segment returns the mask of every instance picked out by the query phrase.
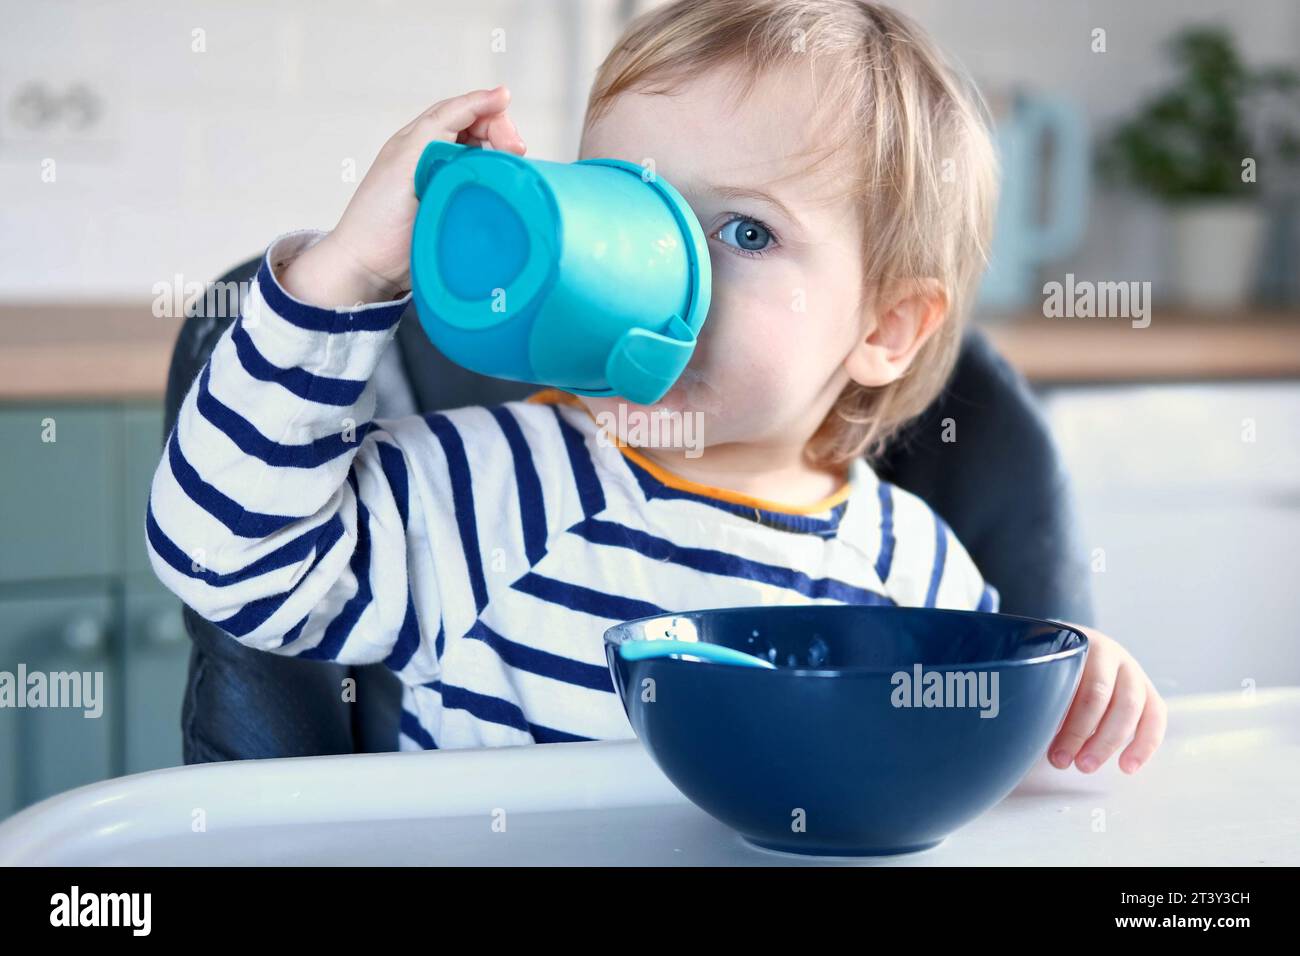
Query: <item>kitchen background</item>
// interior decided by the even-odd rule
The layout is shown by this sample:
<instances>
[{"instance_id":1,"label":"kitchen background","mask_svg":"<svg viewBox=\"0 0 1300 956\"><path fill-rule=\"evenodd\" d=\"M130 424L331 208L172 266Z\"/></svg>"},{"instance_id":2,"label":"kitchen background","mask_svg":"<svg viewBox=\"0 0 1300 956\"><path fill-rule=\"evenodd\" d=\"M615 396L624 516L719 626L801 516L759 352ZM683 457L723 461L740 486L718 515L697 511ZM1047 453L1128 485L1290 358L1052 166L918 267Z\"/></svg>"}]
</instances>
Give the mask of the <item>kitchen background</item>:
<instances>
[{"instance_id":1,"label":"kitchen background","mask_svg":"<svg viewBox=\"0 0 1300 956\"><path fill-rule=\"evenodd\" d=\"M333 224L383 140L437 98L504 81L514 90L513 112L533 156L573 160L586 90L595 67L628 17L651 4L612 0L216 2L0 0L0 531L0 670L101 670L106 676L106 713L93 721L77 712L0 710L0 817L47 795L98 778L179 763L179 710L189 646L176 603L151 577L141 539L144 499L161 440L161 394L179 317L154 315L156 299L187 296L289 229ZM1289 0L1165 0L1088 2L895 0L976 76L996 113L1007 172L995 260L977 318L1041 394L1071 472L1094 576L1098 622L1134 650L1165 694L1300 683L1300 603L1294 542L1300 539L1300 244L1297 228L1299 93L1284 80L1250 98L1242 120L1255 182L1213 171L1189 183L1197 155L1162 167L1161 148L1185 149L1187 128L1163 130L1142 106L1168 89L1210 97L1223 87L1222 35L1250 69L1300 67L1300 6ZM1123 319L1046 318L1042 284L1077 280L1150 282L1155 301L1147 329ZM1168 52L1172 38L1207 24L1224 32L1191 37L1207 65L1190 84ZM1122 148L1107 150L1116 129L1137 117Z\"/></svg>"}]
</instances>

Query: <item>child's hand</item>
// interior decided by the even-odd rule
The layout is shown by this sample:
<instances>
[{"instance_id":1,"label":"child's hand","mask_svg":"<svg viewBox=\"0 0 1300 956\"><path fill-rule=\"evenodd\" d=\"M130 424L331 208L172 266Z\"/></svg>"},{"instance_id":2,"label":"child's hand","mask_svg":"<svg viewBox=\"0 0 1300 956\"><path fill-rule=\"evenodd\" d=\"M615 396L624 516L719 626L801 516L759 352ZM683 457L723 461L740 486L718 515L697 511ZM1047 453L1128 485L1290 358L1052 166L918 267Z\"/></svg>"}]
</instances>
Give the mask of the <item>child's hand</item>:
<instances>
[{"instance_id":1,"label":"child's hand","mask_svg":"<svg viewBox=\"0 0 1300 956\"><path fill-rule=\"evenodd\" d=\"M1137 661L1117 642L1095 630L1072 624L1089 638L1089 648L1084 671L1076 694L1060 730L1048 751L1050 763L1063 770L1073 761L1081 772L1091 773L1101 766L1120 746L1132 739L1121 755L1119 765L1125 773L1134 773L1147 762L1161 744L1166 728L1166 705Z\"/></svg>"},{"instance_id":2,"label":"child's hand","mask_svg":"<svg viewBox=\"0 0 1300 956\"><path fill-rule=\"evenodd\" d=\"M427 143L437 140L479 145L523 155L526 148L506 110L511 96L506 86L479 90L436 103L396 133L382 147L335 228L327 237L306 251L290 264L279 278L289 292L307 303L335 308L394 298L410 288L409 260L412 228L419 203L414 192L414 172Z\"/></svg>"}]
</instances>

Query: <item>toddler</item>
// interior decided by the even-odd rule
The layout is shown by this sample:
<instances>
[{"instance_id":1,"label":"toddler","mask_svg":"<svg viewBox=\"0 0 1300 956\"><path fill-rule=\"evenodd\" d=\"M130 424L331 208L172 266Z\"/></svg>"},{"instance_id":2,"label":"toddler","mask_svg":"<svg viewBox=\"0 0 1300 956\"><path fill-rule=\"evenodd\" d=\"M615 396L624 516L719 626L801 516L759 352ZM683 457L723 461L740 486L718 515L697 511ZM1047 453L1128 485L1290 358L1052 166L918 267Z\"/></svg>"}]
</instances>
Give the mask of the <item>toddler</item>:
<instances>
[{"instance_id":1,"label":"toddler","mask_svg":"<svg viewBox=\"0 0 1300 956\"><path fill-rule=\"evenodd\" d=\"M996 193L996 161L978 97L946 64L917 25L888 8L856 0L678 0L635 21L599 69L588 106L580 153L652 166L687 198L710 240L713 302L687 372L654 408L542 389L525 401L377 421L371 377L409 301L414 167L427 142L440 139L525 154L503 86L439 101L386 142L333 232L292 232L271 243L243 309L189 390L153 481L146 530L152 564L161 580L195 610L241 643L275 653L355 664L384 661L404 682L400 749L461 748L632 736L604 660L603 631L623 619L697 608L819 602L998 610L998 597L941 518L917 497L878 479L868 462L901 426L935 400L955 361L962 319L984 263ZM1149 759L1164 735L1164 704L1132 656L1094 630L1085 673L1049 759L1090 772L1124 746L1120 766L1131 773ZM635 446L609 424L665 411L697 417L704 450Z\"/></svg>"}]
</instances>

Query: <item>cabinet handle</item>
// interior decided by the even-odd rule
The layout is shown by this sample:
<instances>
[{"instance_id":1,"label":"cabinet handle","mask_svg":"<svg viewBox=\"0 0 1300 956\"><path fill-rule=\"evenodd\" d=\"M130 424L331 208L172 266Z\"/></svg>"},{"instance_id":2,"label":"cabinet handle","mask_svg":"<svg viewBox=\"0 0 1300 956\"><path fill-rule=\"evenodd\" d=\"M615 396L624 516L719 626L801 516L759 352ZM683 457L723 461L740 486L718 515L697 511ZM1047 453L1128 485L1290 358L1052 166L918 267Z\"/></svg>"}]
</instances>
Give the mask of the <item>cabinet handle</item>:
<instances>
[{"instance_id":1,"label":"cabinet handle","mask_svg":"<svg viewBox=\"0 0 1300 956\"><path fill-rule=\"evenodd\" d=\"M150 615L143 629L145 645L156 648L172 648L184 642L187 635L176 611L172 610L157 611Z\"/></svg>"},{"instance_id":2,"label":"cabinet handle","mask_svg":"<svg viewBox=\"0 0 1300 956\"><path fill-rule=\"evenodd\" d=\"M90 613L83 613L74 617L65 624L62 635L65 648L79 654L103 653L107 651L108 639L108 631L102 619Z\"/></svg>"}]
</instances>

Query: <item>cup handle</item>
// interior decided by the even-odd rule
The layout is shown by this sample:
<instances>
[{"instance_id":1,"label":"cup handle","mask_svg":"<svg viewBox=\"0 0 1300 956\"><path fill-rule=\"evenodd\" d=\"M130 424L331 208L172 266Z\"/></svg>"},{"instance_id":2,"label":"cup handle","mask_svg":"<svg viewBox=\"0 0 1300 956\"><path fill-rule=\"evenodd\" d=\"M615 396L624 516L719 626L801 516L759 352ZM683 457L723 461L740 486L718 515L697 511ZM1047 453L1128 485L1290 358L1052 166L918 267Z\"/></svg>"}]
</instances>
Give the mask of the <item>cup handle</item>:
<instances>
[{"instance_id":1,"label":"cup handle","mask_svg":"<svg viewBox=\"0 0 1300 956\"><path fill-rule=\"evenodd\" d=\"M618 341L608 357L605 370L607 381L614 392L637 404L650 405L663 397L680 376L690 359L696 344L696 334L679 315L673 315L662 333L639 327L628 330Z\"/></svg>"},{"instance_id":2,"label":"cup handle","mask_svg":"<svg viewBox=\"0 0 1300 956\"><path fill-rule=\"evenodd\" d=\"M424 149L418 162L414 178L415 194L417 199L422 199L430 179L439 168L470 147L464 145L435 140L430 142Z\"/></svg>"}]
</instances>

